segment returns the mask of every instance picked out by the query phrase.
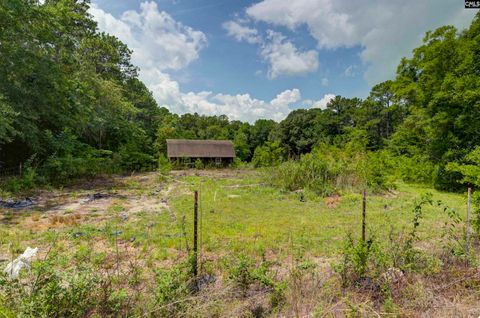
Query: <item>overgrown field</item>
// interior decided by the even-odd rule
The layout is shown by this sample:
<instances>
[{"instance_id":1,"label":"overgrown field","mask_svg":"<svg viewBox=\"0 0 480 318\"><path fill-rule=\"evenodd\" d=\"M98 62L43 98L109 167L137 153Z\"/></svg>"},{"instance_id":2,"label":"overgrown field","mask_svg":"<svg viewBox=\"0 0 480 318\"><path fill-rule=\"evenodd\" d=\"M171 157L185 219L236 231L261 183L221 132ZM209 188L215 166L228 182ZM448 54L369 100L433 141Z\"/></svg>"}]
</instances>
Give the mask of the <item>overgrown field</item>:
<instances>
[{"instance_id":1,"label":"overgrown field","mask_svg":"<svg viewBox=\"0 0 480 318\"><path fill-rule=\"evenodd\" d=\"M189 170L172 172L167 176L151 173L95 179L61 189L48 189L24 194L33 196L35 205L28 209L1 209L0 232L0 256L2 268L30 246L40 248L30 270L23 270L19 280L10 280L4 272L0 278L0 317L99 317L110 316L147 317L363 317L387 316L464 317L480 315L480 279L475 260L477 246L472 243L467 253L464 242L466 195L439 192L425 187L398 183L395 190L369 193L367 199L367 241L360 242L362 203L362 194L348 191L323 198L312 192L288 192L267 185L259 170ZM193 190L199 190L199 275L196 284L192 277Z\"/></svg>"}]
</instances>

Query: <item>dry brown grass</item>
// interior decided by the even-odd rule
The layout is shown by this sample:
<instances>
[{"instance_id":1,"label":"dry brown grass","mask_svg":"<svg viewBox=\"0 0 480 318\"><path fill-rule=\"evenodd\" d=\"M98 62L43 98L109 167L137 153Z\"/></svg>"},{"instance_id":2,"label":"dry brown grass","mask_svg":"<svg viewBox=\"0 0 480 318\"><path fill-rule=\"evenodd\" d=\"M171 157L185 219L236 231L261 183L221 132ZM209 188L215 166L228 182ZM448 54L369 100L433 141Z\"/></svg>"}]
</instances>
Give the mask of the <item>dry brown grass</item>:
<instances>
[{"instance_id":1,"label":"dry brown grass","mask_svg":"<svg viewBox=\"0 0 480 318\"><path fill-rule=\"evenodd\" d=\"M51 226L52 227L73 226L74 226L78 225L82 218L82 215L78 213L72 213L74 214L60 215L51 215L49 218L49 222Z\"/></svg>"}]
</instances>

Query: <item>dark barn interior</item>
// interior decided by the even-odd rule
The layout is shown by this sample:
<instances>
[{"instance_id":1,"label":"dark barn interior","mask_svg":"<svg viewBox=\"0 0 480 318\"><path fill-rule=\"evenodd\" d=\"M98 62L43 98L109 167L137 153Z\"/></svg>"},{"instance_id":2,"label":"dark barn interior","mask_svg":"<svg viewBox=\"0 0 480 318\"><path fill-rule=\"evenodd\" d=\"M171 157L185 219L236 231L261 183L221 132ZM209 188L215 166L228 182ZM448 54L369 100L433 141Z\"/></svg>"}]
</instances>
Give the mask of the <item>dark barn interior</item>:
<instances>
[{"instance_id":1,"label":"dark barn interior","mask_svg":"<svg viewBox=\"0 0 480 318\"><path fill-rule=\"evenodd\" d=\"M180 163L187 165L193 165L196 160L201 160L204 165L227 166L231 164L235 157L235 152L233 143L228 140L196 140L174 139L167 139L167 155L170 161Z\"/></svg>"}]
</instances>

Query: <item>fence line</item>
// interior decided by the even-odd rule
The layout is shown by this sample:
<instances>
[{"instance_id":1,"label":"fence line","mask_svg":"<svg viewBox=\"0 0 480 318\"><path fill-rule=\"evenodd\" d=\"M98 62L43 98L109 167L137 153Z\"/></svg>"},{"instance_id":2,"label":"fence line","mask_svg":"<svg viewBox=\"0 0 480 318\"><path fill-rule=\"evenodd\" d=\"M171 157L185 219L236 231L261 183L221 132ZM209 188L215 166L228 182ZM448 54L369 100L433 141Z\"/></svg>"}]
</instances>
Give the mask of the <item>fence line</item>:
<instances>
[{"instance_id":1,"label":"fence line","mask_svg":"<svg viewBox=\"0 0 480 318\"><path fill-rule=\"evenodd\" d=\"M20 164L19 166L15 167L0 167L0 178L5 177L7 177L18 176L22 174L22 165Z\"/></svg>"}]
</instances>

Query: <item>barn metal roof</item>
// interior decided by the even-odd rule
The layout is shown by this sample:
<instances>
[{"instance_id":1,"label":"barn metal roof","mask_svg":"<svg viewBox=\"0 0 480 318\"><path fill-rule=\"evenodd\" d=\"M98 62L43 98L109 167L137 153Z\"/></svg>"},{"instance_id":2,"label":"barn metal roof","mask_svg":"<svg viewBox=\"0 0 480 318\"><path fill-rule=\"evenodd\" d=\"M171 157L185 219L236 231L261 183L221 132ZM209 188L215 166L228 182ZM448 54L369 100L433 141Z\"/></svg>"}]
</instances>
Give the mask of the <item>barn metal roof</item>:
<instances>
[{"instance_id":1,"label":"barn metal roof","mask_svg":"<svg viewBox=\"0 0 480 318\"><path fill-rule=\"evenodd\" d=\"M200 158L235 158L234 144L229 140L196 140L174 139L167 139L167 153L169 158L189 157Z\"/></svg>"}]
</instances>

